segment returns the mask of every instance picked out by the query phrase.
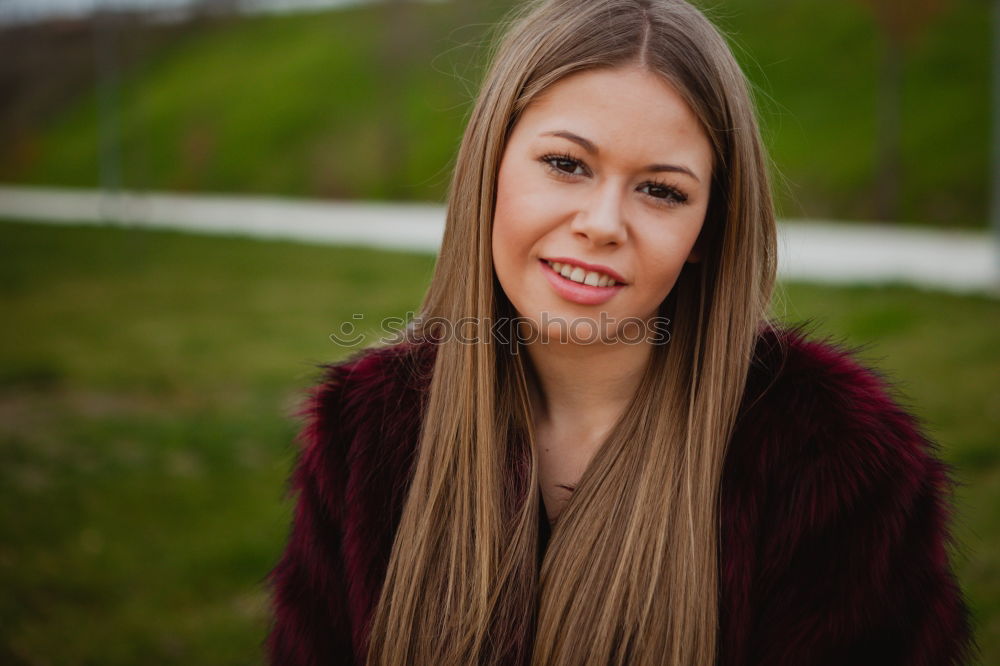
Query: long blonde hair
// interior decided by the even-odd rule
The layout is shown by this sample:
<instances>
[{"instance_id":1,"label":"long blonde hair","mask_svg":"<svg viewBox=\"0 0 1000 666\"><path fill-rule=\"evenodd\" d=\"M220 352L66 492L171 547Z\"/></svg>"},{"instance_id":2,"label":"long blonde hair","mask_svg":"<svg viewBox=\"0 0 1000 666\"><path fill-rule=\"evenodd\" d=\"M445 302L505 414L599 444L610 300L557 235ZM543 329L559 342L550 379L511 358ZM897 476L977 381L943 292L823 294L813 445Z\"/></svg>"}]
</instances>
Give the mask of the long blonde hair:
<instances>
[{"instance_id":1,"label":"long blonde hair","mask_svg":"<svg viewBox=\"0 0 1000 666\"><path fill-rule=\"evenodd\" d=\"M711 664L715 660L718 625L718 506L723 465L758 332L765 325L776 274L776 233L767 166L747 82L722 36L699 11L683 0L547 0L524 5L512 16L487 73L464 133L449 193L445 234L435 271L414 329L429 321L466 322L464 331L481 341L470 345L449 336L438 344L413 473L380 596L369 631L368 664ZM656 345L634 398L586 470L553 531L539 571L539 487L527 383L531 381L526 354L491 342L490 323L516 314L495 277L490 249L497 173L509 133L523 111L539 93L574 71L636 63L658 73L680 93L700 120L712 144L714 165L711 198L701 237L703 261L686 265L660 311L671 320L670 344Z\"/></svg>"}]
</instances>

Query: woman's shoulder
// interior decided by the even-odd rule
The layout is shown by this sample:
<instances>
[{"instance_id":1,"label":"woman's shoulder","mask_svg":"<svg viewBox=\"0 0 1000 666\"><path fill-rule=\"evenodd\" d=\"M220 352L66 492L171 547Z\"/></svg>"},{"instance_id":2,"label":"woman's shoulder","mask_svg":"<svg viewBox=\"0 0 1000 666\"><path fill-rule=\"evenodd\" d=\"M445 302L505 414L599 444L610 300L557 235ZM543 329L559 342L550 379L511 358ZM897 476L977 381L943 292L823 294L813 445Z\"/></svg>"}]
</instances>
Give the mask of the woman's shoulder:
<instances>
[{"instance_id":1,"label":"woman's shoulder","mask_svg":"<svg viewBox=\"0 0 1000 666\"><path fill-rule=\"evenodd\" d=\"M886 470L888 466L923 465L938 447L926 435L900 383L887 372L861 357L868 345L852 345L829 334L819 334L816 322L808 320L797 324L774 324L764 327L757 339L737 427L752 430L757 438L770 438L781 443L780 450L771 452L786 461L798 455L813 461L820 456L830 456L869 466L858 471Z\"/></svg>"},{"instance_id":2,"label":"woman's shoulder","mask_svg":"<svg viewBox=\"0 0 1000 666\"><path fill-rule=\"evenodd\" d=\"M952 540L946 525L953 511L954 469L940 457L939 445L929 437L899 383L886 372L859 358L862 347L816 333L813 321L790 326L772 327L761 334L750 373L747 393L731 443L727 468L728 492L748 499L761 508L772 528L783 534L779 548L784 555L794 551L799 542L820 534L849 529L863 512L867 520L897 535L905 523L942 549Z\"/></svg>"},{"instance_id":3,"label":"woman's shoulder","mask_svg":"<svg viewBox=\"0 0 1000 666\"><path fill-rule=\"evenodd\" d=\"M427 342L404 341L398 343L367 347L353 351L345 359L321 364L321 376L311 392L325 395L324 407L333 406L327 403L336 402L346 414L359 414L377 407L387 407L398 403L406 395L422 392L430 380L435 353L435 345Z\"/></svg>"},{"instance_id":4,"label":"woman's shoulder","mask_svg":"<svg viewBox=\"0 0 1000 666\"><path fill-rule=\"evenodd\" d=\"M398 342L374 345L355 350L340 360L320 364L322 375L319 384L323 386L339 387L347 394L365 394L391 391L393 387L404 388L419 388L429 377L435 354L435 345L427 341L404 340Z\"/></svg>"},{"instance_id":5,"label":"woman's shoulder","mask_svg":"<svg viewBox=\"0 0 1000 666\"><path fill-rule=\"evenodd\" d=\"M928 656L927 663L963 663L974 648L969 610L949 563L949 549L957 545L950 527L954 513L952 472L910 408L898 382L858 357L861 348L815 334L808 323L790 327L771 327L760 334L742 410L731 443L723 491L730 544L741 558L758 563L754 581L757 623L750 629L748 650L769 663L784 663L775 651L794 644L802 655L845 654L837 663L857 663L879 652L897 656L916 648Z\"/></svg>"},{"instance_id":6,"label":"woman's shoulder","mask_svg":"<svg viewBox=\"0 0 1000 666\"><path fill-rule=\"evenodd\" d=\"M349 455L348 449L354 441L361 440L373 445L392 440L394 436L411 432L418 425L419 415L433 368L435 346L427 342L404 341L394 344L368 347L356 350L343 359L320 364L320 375L308 390L295 414L302 422L298 440L304 455L323 456L335 454L343 458ZM331 451L336 442L338 451Z\"/></svg>"},{"instance_id":7,"label":"woman's shoulder","mask_svg":"<svg viewBox=\"0 0 1000 666\"><path fill-rule=\"evenodd\" d=\"M385 528L397 520L403 490L398 481L409 464L416 433L412 418L419 408L421 386L430 369L434 350L406 343L357 349L342 360L320 364L320 376L308 389L296 413L303 421L298 431L296 460L286 489L297 496L292 531L283 558L268 577L274 587L275 624L267 641L272 663L280 663L309 654L322 663L340 663L351 650L360 650L365 616L378 591L370 583L381 579L380 562L391 546L392 530Z\"/></svg>"},{"instance_id":8,"label":"woman's shoulder","mask_svg":"<svg viewBox=\"0 0 1000 666\"><path fill-rule=\"evenodd\" d=\"M835 522L877 496L892 501L879 505L882 510L904 510L921 496L930 495L945 508L954 483L952 468L940 458L938 444L929 437L899 383L886 372L860 358L862 347L816 333L813 321L790 326L769 326L758 339L741 409L731 441L726 467L731 490L766 500L793 531L808 530ZM896 517L885 514L881 517L892 524Z\"/></svg>"}]
</instances>

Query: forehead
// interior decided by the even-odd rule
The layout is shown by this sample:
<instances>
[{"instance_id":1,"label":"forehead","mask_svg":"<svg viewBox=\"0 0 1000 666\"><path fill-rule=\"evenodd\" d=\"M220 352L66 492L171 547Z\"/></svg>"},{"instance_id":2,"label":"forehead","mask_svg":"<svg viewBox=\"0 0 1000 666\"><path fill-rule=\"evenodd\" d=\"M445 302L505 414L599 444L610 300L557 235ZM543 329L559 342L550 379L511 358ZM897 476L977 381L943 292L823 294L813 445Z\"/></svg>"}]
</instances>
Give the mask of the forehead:
<instances>
[{"instance_id":1,"label":"forehead","mask_svg":"<svg viewBox=\"0 0 1000 666\"><path fill-rule=\"evenodd\" d=\"M553 130L568 130L585 137L597 144L602 154L629 154L638 159L650 159L680 152L701 165L711 165L711 144L698 118L681 96L662 76L643 68L629 67L611 69L603 68L574 73L560 80L545 90L526 107L514 130L520 140L535 140L540 133Z\"/></svg>"}]
</instances>

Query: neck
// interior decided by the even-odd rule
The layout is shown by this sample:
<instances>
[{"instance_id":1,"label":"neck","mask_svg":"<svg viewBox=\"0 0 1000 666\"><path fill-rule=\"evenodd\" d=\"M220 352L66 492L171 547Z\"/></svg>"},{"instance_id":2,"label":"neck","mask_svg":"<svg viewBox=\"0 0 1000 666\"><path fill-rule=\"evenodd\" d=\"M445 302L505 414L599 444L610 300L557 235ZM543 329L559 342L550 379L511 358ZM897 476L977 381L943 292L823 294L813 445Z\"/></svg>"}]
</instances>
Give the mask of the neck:
<instances>
[{"instance_id":1,"label":"neck","mask_svg":"<svg viewBox=\"0 0 1000 666\"><path fill-rule=\"evenodd\" d=\"M637 389L651 351L649 344L574 344L534 342L526 346L535 372L537 385L532 387L532 407L535 424L544 424L555 429L591 432L604 432L611 427L625 408Z\"/></svg>"}]
</instances>

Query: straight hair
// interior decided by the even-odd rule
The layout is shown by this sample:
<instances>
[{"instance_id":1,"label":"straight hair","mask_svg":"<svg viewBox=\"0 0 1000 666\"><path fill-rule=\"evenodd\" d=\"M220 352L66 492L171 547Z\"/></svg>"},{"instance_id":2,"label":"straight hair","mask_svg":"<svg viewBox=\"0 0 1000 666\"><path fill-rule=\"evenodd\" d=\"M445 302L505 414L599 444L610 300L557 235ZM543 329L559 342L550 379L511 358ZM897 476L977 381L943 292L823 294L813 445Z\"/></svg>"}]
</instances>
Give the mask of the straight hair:
<instances>
[{"instance_id":1,"label":"straight hair","mask_svg":"<svg viewBox=\"0 0 1000 666\"><path fill-rule=\"evenodd\" d=\"M721 473L760 328L772 325L767 316L776 274L776 227L765 156L748 85L723 36L702 13L684 0L546 0L523 5L510 16L464 131L448 195L446 227L433 278L410 332L434 340L437 347L413 470L384 581L367 636L368 664L712 664L717 653L719 512ZM525 352L491 342L490 322L517 315L496 279L490 250L498 169L510 132L532 100L555 83L576 71L637 65L661 76L689 104L711 142L714 160L710 200L699 241L703 260L686 264L659 312L671 321L669 344L655 345L636 393L587 468L553 530L548 548L540 554L538 463L528 395L532 373ZM479 342L467 345L451 336L440 340L426 321L464 322Z\"/></svg>"}]
</instances>

